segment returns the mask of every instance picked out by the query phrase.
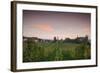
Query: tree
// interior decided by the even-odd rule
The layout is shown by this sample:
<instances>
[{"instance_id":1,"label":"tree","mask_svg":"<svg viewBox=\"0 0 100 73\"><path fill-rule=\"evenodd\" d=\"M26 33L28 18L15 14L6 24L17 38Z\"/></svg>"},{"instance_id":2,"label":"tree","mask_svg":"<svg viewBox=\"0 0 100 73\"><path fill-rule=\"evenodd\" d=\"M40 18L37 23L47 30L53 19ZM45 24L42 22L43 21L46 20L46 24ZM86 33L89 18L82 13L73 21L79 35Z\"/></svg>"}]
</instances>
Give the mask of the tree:
<instances>
[{"instance_id":1,"label":"tree","mask_svg":"<svg viewBox=\"0 0 100 73\"><path fill-rule=\"evenodd\" d=\"M55 38L54 36L54 42L58 41L57 40L56 36Z\"/></svg>"}]
</instances>

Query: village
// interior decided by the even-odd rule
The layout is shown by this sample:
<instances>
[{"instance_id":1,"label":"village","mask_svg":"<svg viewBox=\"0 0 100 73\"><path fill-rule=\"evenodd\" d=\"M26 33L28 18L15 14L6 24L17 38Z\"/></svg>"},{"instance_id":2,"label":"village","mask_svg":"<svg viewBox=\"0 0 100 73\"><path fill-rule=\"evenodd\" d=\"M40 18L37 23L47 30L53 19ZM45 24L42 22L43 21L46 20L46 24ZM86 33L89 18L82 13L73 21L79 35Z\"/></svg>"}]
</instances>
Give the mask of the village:
<instances>
[{"instance_id":1,"label":"village","mask_svg":"<svg viewBox=\"0 0 100 73\"><path fill-rule=\"evenodd\" d=\"M23 39L23 42L26 42L30 40L30 41L37 42L45 42L46 43L51 42L62 41L66 43L68 42L69 43L79 43L86 42L90 43L90 40L89 40L87 35L83 37L78 37L77 35L77 37L73 39L69 38L65 38L63 41L63 39L59 39L59 37L54 37L53 40L49 39L43 39L36 37L25 37L24 35Z\"/></svg>"}]
</instances>

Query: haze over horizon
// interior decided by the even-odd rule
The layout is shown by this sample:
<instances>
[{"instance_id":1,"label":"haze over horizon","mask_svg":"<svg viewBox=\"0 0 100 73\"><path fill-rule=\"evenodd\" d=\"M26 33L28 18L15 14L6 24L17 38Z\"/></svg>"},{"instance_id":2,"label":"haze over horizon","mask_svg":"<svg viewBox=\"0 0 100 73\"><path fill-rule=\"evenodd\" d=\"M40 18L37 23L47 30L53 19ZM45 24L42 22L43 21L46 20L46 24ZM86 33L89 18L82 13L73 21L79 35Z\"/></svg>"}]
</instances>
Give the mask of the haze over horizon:
<instances>
[{"instance_id":1,"label":"haze over horizon","mask_svg":"<svg viewBox=\"0 0 100 73\"><path fill-rule=\"evenodd\" d=\"M71 38L72 39L77 37L77 35L80 37L85 37L83 36L88 35L90 39L91 35L91 15L88 13L80 13L64 12L57 12L45 11L41 11L27 10L23 10L23 36L32 37L36 37L44 39L53 39L54 36L59 37L59 39Z\"/></svg>"}]
</instances>

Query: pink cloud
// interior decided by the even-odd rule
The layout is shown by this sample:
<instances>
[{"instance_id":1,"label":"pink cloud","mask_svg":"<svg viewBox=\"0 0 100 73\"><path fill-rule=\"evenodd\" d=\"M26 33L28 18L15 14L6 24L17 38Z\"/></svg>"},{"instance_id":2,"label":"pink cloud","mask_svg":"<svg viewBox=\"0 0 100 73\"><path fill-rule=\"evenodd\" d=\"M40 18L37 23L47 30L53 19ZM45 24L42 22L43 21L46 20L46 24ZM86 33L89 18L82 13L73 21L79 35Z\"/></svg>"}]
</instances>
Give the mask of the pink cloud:
<instances>
[{"instance_id":1,"label":"pink cloud","mask_svg":"<svg viewBox=\"0 0 100 73\"><path fill-rule=\"evenodd\" d=\"M48 24L38 24L33 26L35 27L35 28L42 31L49 32L53 32L54 29Z\"/></svg>"}]
</instances>

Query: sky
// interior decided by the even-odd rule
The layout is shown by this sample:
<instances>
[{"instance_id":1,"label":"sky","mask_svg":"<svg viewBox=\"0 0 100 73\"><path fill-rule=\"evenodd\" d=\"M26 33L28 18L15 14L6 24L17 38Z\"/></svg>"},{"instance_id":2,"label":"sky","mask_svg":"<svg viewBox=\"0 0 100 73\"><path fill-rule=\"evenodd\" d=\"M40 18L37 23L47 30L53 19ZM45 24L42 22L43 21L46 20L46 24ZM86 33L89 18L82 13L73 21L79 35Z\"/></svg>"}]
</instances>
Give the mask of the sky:
<instances>
[{"instance_id":1,"label":"sky","mask_svg":"<svg viewBox=\"0 0 100 73\"><path fill-rule=\"evenodd\" d=\"M44 39L53 39L54 37L58 37L60 39L70 38L73 39L77 37L77 36L82 37L86 36L87 35L88 35L90 39L91 33L91 27L90 29L91 25L91 15L88 13L83 13L67 12L62 12L46 11L41 11L27 10L23 10L23 36L30 37L36 37Z\"/></svg>"}]
</instances>

